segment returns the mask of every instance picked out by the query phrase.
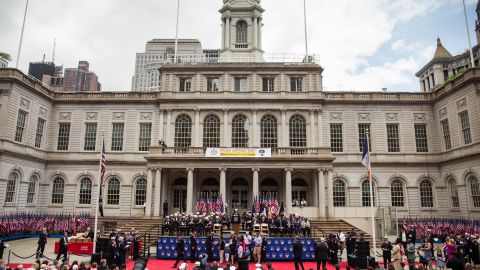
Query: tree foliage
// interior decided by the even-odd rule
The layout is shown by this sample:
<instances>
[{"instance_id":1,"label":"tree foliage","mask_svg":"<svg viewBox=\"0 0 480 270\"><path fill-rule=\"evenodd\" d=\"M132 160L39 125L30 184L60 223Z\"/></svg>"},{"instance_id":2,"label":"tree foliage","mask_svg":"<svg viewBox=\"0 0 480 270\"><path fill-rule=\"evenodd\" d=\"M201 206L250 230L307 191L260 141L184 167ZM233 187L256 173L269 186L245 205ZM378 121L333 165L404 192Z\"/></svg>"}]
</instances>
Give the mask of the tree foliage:
<instances>
[{"instance_id":1,"label":"tree foliage","mask_svg":"<svg viewBox=\"0 0 480 270\"><path fill-rule=\"evenodd\" d=\"M0 58L1 58L7 61L11 61L11 57L8 53L0 52Z\"/></svg>"}]
</instances>

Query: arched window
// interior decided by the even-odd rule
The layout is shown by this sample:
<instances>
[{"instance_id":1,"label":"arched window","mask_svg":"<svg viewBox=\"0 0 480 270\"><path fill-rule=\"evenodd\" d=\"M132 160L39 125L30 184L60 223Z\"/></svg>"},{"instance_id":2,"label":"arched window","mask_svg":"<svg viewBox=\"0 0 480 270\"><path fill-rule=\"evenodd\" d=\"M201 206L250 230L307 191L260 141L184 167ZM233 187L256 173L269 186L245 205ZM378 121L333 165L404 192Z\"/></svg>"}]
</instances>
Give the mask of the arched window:
<instances>
[{"instance_id":1,"label":"arched window","mask_svg":"<svg viewBox=\"0 0 480 270\"><path fill-rule=\"evenodd\" d=\"M346 205L346 186L345 182L339 179L336 179L333 183L333 199L334 207L345 207ZM322 191L321 195L320 193L321 198L319 199L324 200L324 191Z\"/></svg>"},{"instance_id":2,"label":"arched window","mask_svg":"<svg viewBox=\"0 0 480 270\"><path fill-rule=\"evenodd\" d=\"M449 178L448 181L448 189L450 200L451 207L455 208L459 208L460 207L458 193L456 181L452 178Z\"/></svg>"},{"instance_id":3,"label":"arched window","mask_svg":"<svg viewBox=\"0 0 480 270\"><path fill-rule=\"evenodd\" d=\"M147 185L147 181L145 178L141 178L137 180L135 186L135 206L142 206L144 205L146 201Z\"/></svg>"},{"instance_id":4,"label":"arched window","mask_svg":"<svg viewBox=\"0 0 480 270\"><path fill-rule=\"evenodd\" d=\"M296 199L299 203L302 199L304 199L308 202L307 194L308 186L304 179L300 178L296 178L292 180L292 201Z\"/></svg>"},{"instance_id":5,"label":"arched window","mask_svg":"<svg viewBox=\"0 0 480 270\"><path fill-rule=\"evenodd\" d=\"M290 118L289 123L289 139L290 147L306 147L306 122L304 117L300 115L295 115Z\"/></svg>"},{"instance_id":6,"label":"arched window","mask_svg":"<svg viewBox=\"0 0 480 270\"><path fill-rule=\"evenodd\" d=\"M404 191L403 183L400 179L396 179L392 181L391 186L391 202L393 207L403 207L405 206Z\"/></svg>"},{"instance_id":7,"label":"arched window","mask_svg":"<svg viewBox=\"0 0 480 270\"><path fill-rule=\"evenodd\" d=\"M38 181L38 176L36 175L32 175L29 181L27 193L27 204L32 204L34 201L35 195L36 185Z\"/></svg>"},{"instance_id":8,"label":"arched window","mask_svg":"<svg viewBox=\"0 0 480 270\"><path fill-rule=\"evenodd\" d=\"M248 132L248 118L244 115L236 115L232 120L232 147L248 147L248 139L249 141Z\"/></svg>"},{"instance_id":9,"label":"arched window","mask_svg":"<svg viewBox=\"0 0 480 270\"><path fill-rule=\"evenodd\" d=\"M110 205L119 205L120 193L120 182L118 178L114 177L110 178L112 179L109 179L107 187L107 204Z\"/></svg>"},{"instance_id":10,"label":"arched window","mask_svg":"<svg viewBox=\"0 0 480 270\"><path fill-rule=\"evenodd\" d=\"M191 119L188 115L183 114L179 116L178 116L175 122L175 129L174 146L177 147L183 148L190 147L191 145L192 124L192 120Z\"/></svg>"},{"instance_id":11,"label":"arched window","mask_svg":"<svg viewBox=\"0 0 480 270\"><path fill-rule=\"evenodd\" d=\"M11 203L14 202L16 190L16 188L18 176L16 173L11 173L8 178L6 194L5 202L7 203Z\"/></svg>"},{"instance_id":12,"label":"arched window","mask_svg":"<svg viewBox=\"0 0 480 270\"><path fill-rule=\"evenodd\" d=\"M215 115L211 114L211 115L206 116L204 120L203 131L203 146L206 147L219 147L220 145L220 122L219 118Z\"/></svg>"},{"instance_id":13,"label":"arched window","mask_svg":"<svg viewBox=\"0 0 480 270\"><path fill-rule=\"evenodd\" d=\"M79 202L79 204L91 204L92 183L92 181L91 179L87 177L83 177L80 182Z\"/></svg>"},{"instance_id":14,"label":"arched window","mask_svg":"<svg viewBox=\"0 0 480 270\"><path fill-rule=\"evenodd\" d=\"M216 200L217 197L219 192L219 182L217 179L210 177L203 181L202 189L202 193L203 192L210 195L213 200Z\"/></svg>"},{"instance_id":15,"label":"arched window","mask_svg":"<svg viewBox=\"0 0 480 270\"><path fill-rule=\"evenodd\" d=\"M248 42L247 38L248 36L248 26L246 22L242 20L240 21L238 21L236 25L236 43L239 44L247 44Z\"/></svg>"},{"instance_id":16,"label":"arched window","mask_svg":"<svg viewBox=\"0 0 480 270\"><path fill-rule=\"evenodd\" d=\"M270 115L266 115L261 119L260 128L260 143L261 147L271 148L275 148L278 146L277 125L277 120L274 116Z\"/></svg>"},{"instance_id":17,"label":"arched window","mask_svg":"<svg viewBox=\"0 0 480 270\"><path fill-rule=\"evenodd\" d=\"M364 180L362 183L362 206L371 206L370 189L370 181L368 180ZM373 203L374 207L376 205L375 190L376 187L375 182L372 181L372 188L373 193L372 195L373 199Z\"/></svg>"},{"instance_id":18,"label":"arched window","mask_svg":"<svg viewBox=\"0 0 480 270\"><path fill-rule=\"evenodd\" d=\"M61 204L63 203L64 191L64 179L59 176L58 176L54 178L52 185L52 196L51 203L54 204Z\"/></svg>"},{"instance_id":19,"label":"arched window","mask_svg":"<svg viewBox=\"0 0 480 270\"><path fill-rule=\"evenodd\" d=\"M421 207L433 207L434 205L433 187L432 183L429 179L425 179L421 181L420 186L420 191Z\"/></svg>"},{"instance_id":20,"label":"arched window","mask_svg":"<svg viewBox=\"0 0 480 270\"><path fill-rule=\"evenodd\" d=\"M274 194L278 193L279 189L278 184L276 180L272 178L265 178L265 179L261 181L260 188L260 190L262 194L266 194L271 193L269 194Z\"/></svg>"},{"instance_id":21,"label":"arched window","mask_svg":"<svg viewBox=\"0 0 480 270\"><path fill-rule=\"evenodd\" d=\"M470 190L472 199L472 203L473 207L477 208L480 207L480 185L478 179L474 175L470 175L468 178L468 182L470 186Z\"/></svg>"}]
</instances>

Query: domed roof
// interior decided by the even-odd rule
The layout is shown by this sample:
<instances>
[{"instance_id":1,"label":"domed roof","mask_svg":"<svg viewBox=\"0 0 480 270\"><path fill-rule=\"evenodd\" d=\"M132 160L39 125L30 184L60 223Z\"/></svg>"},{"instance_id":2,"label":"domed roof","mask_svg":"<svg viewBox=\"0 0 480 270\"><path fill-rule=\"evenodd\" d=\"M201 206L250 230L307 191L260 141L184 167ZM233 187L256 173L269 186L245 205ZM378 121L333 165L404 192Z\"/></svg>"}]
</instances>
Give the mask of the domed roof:
<instances>
[{"instance_id":1,"label":"domed roof","mask_svg":"<svg viewBox=\"0 0 480 270\"><path fill-rule=\"evenodd\" d=\"M448 50L444 48L441 42L440 38L437 38L437 47L434 55L434 59L441 58L449 58L453 56L448 52Z\"/></svg>"}]
</instances>

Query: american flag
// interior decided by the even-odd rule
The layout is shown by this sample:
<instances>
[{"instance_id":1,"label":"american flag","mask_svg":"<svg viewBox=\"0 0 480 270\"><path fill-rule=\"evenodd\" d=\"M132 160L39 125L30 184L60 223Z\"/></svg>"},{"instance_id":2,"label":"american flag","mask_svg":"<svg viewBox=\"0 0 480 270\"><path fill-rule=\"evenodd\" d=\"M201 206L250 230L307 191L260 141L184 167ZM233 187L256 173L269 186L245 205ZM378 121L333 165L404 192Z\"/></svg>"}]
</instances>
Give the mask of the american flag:
<instances>
[{"instance_id":1,"label":"american flag","mask_svg":"<svg viewBox=\"0 0 480 270\"><path fill-rule=\"evenodd\" d=\"M99 206L99 211L102 217L104 216L103 211L103 199L102 192L104 181L105 174L106 170L106 157L105 144L105 140L103 140L102 143L101 159L100 166L101 166L99 183L100 185L99 200L98 198L99 203L98 208Z\"/></svg>"}]
</instances>

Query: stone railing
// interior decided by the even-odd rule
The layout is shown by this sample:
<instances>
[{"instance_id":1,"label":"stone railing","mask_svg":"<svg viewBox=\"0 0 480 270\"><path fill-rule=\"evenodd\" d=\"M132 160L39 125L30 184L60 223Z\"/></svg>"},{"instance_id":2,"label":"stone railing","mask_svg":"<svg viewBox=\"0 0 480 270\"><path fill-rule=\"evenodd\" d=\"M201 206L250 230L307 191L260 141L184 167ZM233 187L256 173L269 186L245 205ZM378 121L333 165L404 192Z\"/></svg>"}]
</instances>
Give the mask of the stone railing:
<instances>
[{"instance_id":1,"label":"stone railing","mask_svg":"<svg viewBox=\"0 0 480 270\"><path fill-rule=\"evenodd\" d=\"M301 158L299 157L312 158L319 157L330 158L332 157L331 153L330 148L326 147L322 147L308 148L310 147L294 148L287 147L285 148L272 148L272 158ZM153 156L179 158L193 158L191 157L200 158L205 157L206 148L202 147L188 147L184 148L180 147L161 147L157 146L151 146L150 148L149 155Z\"/></svg>"}]
</instances>

